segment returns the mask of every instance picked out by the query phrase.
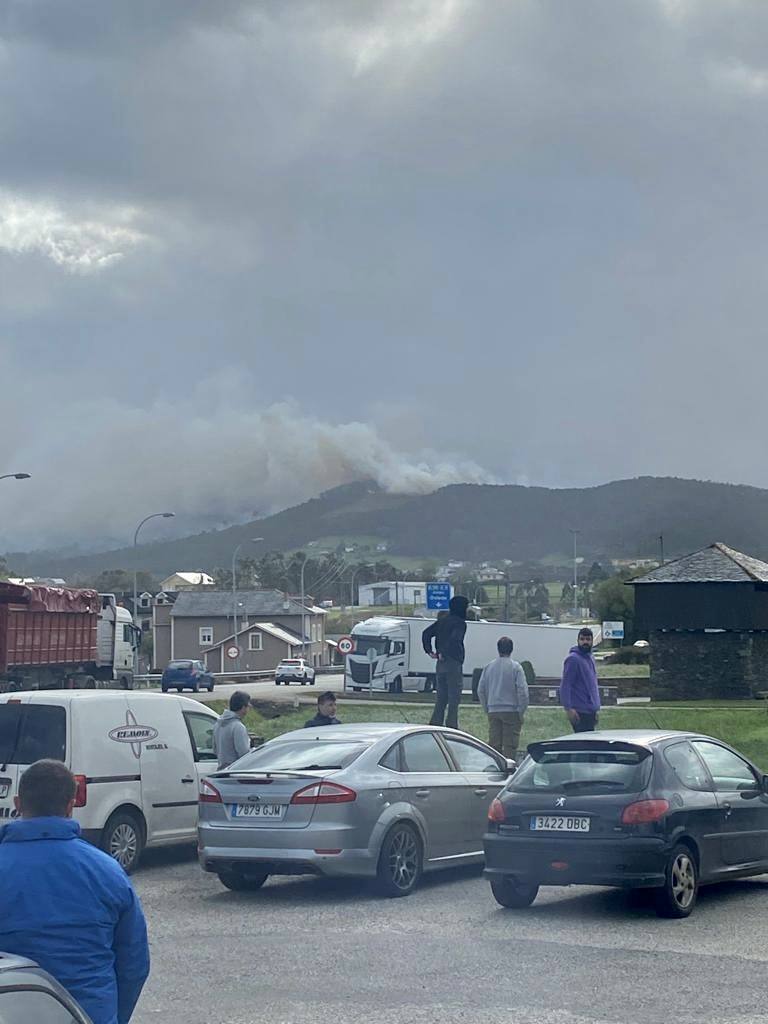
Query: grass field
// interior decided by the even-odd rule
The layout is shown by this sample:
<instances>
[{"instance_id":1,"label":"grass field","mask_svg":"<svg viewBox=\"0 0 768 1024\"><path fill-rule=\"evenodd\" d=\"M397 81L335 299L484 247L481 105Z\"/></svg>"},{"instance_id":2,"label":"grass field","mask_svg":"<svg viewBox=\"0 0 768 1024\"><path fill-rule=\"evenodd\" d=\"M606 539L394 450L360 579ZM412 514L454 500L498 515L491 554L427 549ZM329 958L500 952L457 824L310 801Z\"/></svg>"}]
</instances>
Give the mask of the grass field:
<instances>
[{"instance_id":1,"label":"grass field","mask_svg":"<svg viewBox=\"0 0 768 1024\"><path fill-rule=\"evenodd\" d=\"M655 728L697 731L723 740L740 750L768 773L768 705L739 705L733 703L720 707L702 707L694 705L607 708L600 713L601 728ZM341 703L337 715L347 724L370 721L427 724L431 713L429 708L404 705L370 706ZM568 731L562 709L537 707L528 709L520 745L562 734ZM308 704L277 719L266 719L254 711L249 711L245 722L249 731L268 740L288 730L302 727L314 712L312 706ZM472 704L460 706L460 728L487 741L487 719L480 708ZM224 701L215 701L210 704L219 714L226 705Z\"/></svg>"}]
</instances>

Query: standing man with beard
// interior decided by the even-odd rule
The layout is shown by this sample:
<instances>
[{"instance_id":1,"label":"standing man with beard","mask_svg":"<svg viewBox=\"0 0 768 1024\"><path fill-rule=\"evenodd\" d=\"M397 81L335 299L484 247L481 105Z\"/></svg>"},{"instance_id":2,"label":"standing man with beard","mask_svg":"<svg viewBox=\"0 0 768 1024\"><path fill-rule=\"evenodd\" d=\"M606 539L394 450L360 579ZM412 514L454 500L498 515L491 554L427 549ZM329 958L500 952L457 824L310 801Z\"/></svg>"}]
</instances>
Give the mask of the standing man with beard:
<instances>
[{"instance_id":1,"label":"standing man with beard","mask_svg":"<svg viewBox=\"0 0 768 1024\"><path fill-rule=\"evenodd\" d=\"M434 711L430 721L431 725L444 725L458 730L458 710L463 687L464 638L466 630L468 599L463 596L454 596L449 602L449 614L436 620L422 633L422 641L425 652L436 661L436 685L437 691Z\"/></svg>"},{"instance_id":2,"label":"standing man with beard","mask_svg":"<svg viewBox=\"0 0 768 1024\"><path fill-rule=\"evenodd\" d=\"M561 703L575 733L592 731L596 729L600 702L596 666L592 655L593 631L585 626L578 633L577 646L572 647L564 663L560 691Z\"/></svg>"}]
</instances>

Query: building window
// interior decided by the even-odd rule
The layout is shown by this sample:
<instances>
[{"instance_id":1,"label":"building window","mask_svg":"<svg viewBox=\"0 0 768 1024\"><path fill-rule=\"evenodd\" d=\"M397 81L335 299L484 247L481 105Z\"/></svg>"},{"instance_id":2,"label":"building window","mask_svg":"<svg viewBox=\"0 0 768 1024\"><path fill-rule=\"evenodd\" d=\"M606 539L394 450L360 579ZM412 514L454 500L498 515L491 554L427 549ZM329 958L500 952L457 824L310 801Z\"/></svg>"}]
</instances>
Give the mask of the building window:
<instances>
[{"instance_id":1,"label":"building window","mask_svg":"<svg viewBox=\"0 0 768 1024\"><path fill-rule=\"evenodd\" d=\"M253 632L249 634L249 651L260 651L263 649L262 640L262 634L259 632Z\"/></svg>"},{"instance_id":2,"label":"building window","mask_svg":"<svg viewBox=\"0 0 768 1024\"><path fill-rule=\"evenodd\" d=\"M211 646L213 643L213 627L211 626L199 627L199 642L200 646Z\"/></svg>"}]
</instances>

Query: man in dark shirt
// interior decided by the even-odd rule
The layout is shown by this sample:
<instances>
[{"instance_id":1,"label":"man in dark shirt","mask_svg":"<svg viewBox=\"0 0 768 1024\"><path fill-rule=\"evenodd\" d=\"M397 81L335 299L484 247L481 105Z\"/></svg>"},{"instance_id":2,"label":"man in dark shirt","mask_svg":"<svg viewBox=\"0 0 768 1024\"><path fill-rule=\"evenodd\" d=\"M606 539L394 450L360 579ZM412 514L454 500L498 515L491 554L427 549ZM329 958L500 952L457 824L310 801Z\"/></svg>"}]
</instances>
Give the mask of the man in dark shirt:
<instances>
[{"instance_id":1,"label":"man in dark shirt","mask_svg":"<svg viewBox=\"0 0 768 1024\"><path fill-rule=\"evenodd\" d=\"M463 687L464 637L466 632L467 598L462 596L454 596L449 603L449 614L436 620L421 634L424 651L436 660L436 678L437 692L435 708L429 724L458 728L458 708Z\"/></svg>"},{"instance_id":2,"label":"man in dark shirt","mask_svg":"<svg viewBox=\"0 0 768 1024\"><path fill-rule=\"evenodd\" d=\"M331 691L326 691L318 696L317 701L317 715L305 723L305 728L312 728L320 726L334 725L341 724L340 720L335 717L336 711L336 699L335 694Z\"/></svg>"}]
</instances>

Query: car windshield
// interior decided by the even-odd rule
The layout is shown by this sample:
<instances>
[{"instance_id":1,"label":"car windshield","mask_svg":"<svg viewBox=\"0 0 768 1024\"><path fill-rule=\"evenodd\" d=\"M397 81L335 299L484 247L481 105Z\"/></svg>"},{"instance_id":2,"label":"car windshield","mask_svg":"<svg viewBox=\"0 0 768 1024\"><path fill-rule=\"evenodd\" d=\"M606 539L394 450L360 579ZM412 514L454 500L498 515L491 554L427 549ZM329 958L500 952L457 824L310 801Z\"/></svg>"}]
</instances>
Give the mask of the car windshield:
<instances>
[{"instance_id":1,"label":"car windshield","mask_svg":"<svg viewBox=\"0 0 768 1024\"><path fill-rule=\"evenodd\" d=\"M387 638L357 635L353 638L355 642L355 654L366 656L371 648L375 650L377 655L381 655L387 652Z\"/></svg>"},{"instance_id":2,"label":"car windshield","mask_svg":"<svg viewBox=\"0 0 768 1024\"><path fill-rule=\"evenodd\" d=\"M289 771L338 769L348 767L369 745L359 741L351 742L325 742L313 739L304 741L269 743L245 755L233 764L228 771Z\"/></svg>"},{"instance_id":3,"label":"car windshield","mask_svg":"<svg viewBox=\"0 0 768 1024\"><path fill-rule=\"evenodd\" d=\"M8 764L29 765L38 760L46 758L62 761L66 760L66 711L61 706L5 703L0 705L0 768Z\"/></svg>"},{"instance_id":4,"label":"car windshield","mask_svg":"<svg viewBox=\"0 0 768 1024\"><path fill-rule=\"evenodd\" d=\"M540 748L534 749L505 787L511 792L574 791L579 793L636 792L644 788L647 783L651 763L650 751L641 748L617 750L607 745L602 746L592 745L586 747L570 746L565 749Z\"/></svg>"}]
</instances>

